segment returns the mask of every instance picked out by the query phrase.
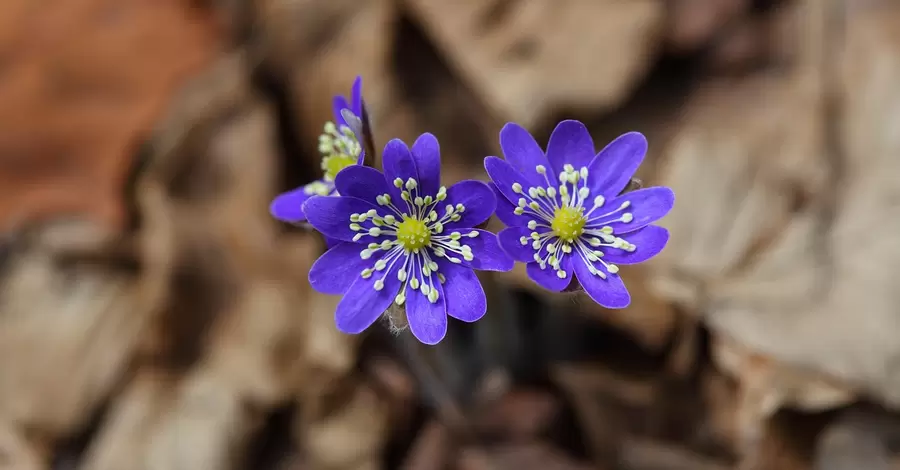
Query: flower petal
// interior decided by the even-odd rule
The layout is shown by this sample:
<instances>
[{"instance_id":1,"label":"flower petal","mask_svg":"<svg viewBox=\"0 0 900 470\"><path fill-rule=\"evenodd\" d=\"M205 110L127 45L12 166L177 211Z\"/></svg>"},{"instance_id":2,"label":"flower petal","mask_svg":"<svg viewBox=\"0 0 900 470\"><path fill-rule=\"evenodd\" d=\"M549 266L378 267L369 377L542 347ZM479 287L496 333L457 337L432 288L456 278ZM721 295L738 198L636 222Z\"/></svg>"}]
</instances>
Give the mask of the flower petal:
<instances>
[{"instance_id":1,"label":"flower petal","mask_svg":"<svg viewBox=\"0 0 900 470\"><path fill-rule=\"evenodd\" d=\"M610 248L604 250L604 256L603 260L609 263L625 265L641 263L650 259L660 253L665 247L669 239L669 231L661 226L650 225L631 233L624 237L628 242L633 244L637 247L634 252L628 252L624 250Z\"/></svg>"},{"instance_id":2,"label":"flower petal","mask_svg":"<svg viewBox=\"0 0 900 470\"><path fill-rule=\"evenodd\" d=\"M605 280L598 276L591 274L584 259L576 256L573 262L575 274L582 287L589 297L597 303L605 308L616 309L627 307L630 303L630 295L621 278L618 274L608 274ZM599 263L594 266L605 272L606 272Z\"/></svg>"},{"instance_id":3,"label":"flower petal","mask_svg":"<svg viewBox=\"0 0 900 470\"><path fill-rule=\"evenodd\" d=\"M521 184L525 187L528 181L506 161L496 157L487 157L485 160L485 168L498 192L503 197L498 199L498 208L503 200L504 200L514 205L519 199L522 195L516 193L513 189L513 184L517 183ZM513 206L512 210L508 210L508 206L504 206L496 212L498 212L498 217L510 219L510 211L513 218L518 218L518 220L503 220L509 226L523 226L536 217L528 212L521 215L517 215L513 212L516 206Z\"/></svg>"},{"instance_id":4,"label":"flower petal","mask_svg":"<svg viewBox=\"0 0 900 470\"><path fill-rule=\"evenodd\" d=\"M648 147L648 142L642 134L637 132L629 132L617 138L609 144L595 156L588 167L589 171L588 186L592 196L601 195L608 199L616 197L626 186L641 164L646 154Z\"/></svg>"},{"instance_id":5,"label":"flower petal","mask_svg":"<svg viewBox=\"0 0 900 470\"><path fill-rule=\"evenodd\" d=\"M530 235L533 231L525 227L511 227L500 231L497 236L502 249L516 261L527 263L533 263L535 250L532 248ZM529 241L523 246L520 240L523 236Z\"/></svg>"},{"instance_id":6,"label":"flower petal","mask_svg":"<svg viewBox=\"0 0 900 470\"><path fill-rule=\"evenodd\" d=\"M350 286L360 275L363 269L370 267L375 263L374 259L365 260L360 257L360 253L366 246L350 242L339 242L316 260L310 269L308 277L311 287L320 293L329 294L344 294Z\"/></svg>"},{"instance_id":7,"label":"flower petal","mask_svg":"<svg viewBox=\"0 0 900 470\"><path fill-rule=\"evenodd\" d=\"M497 203L495 214L506 226L524 226L532 219L524 214L520 216L514 213L515 208L516 206L507 200L505 196L499 191L494 183L488 183L495 195Z\"/></svg>"},{"instance_id":8,"label":"flower petal","mask_svg":"<svg viewBox=\"0 0 900 470\"><path fill-rule=\"evenodd\" d=\"M340 243L345 243L341 240L329 237L323 235L324 240L326 245L326 249L330 249Z\"/></svg>"},{"instance_id":9,"label":"flower petal","mask_svg":"<svg viewBox=\"0 0 900 470\"><path fill-rule=\"evenodd\" d=\"M354 213L364 213L372 209L384 214L383 209L360 199L343 196L314 196L306 201L303 206L303 210L310 224L324 235L344 241L351 241L358 232L351 230L350 215ZM378 240L378 238L367 235L357 242L362 243Z\"/></svg>"},{"instance_id":10,"label":"flower petal","mask_svg":"<svg viewBox=\"0 0 900 470\"><path fill-rule=\"evenodd\" d=\"M382 161L385 181L389 189L393 204L404 212L409 209L409 205L402 200L401 196L402 190L394 185L394 180L398 178L404 183L410 178L418 180L418 176L414 160L408 147L401 139L392 139L385 146L382 156Z\"/></svg>"},{"instance_id":11,"label":"flower petal","mask_svg":"<svg viewBox=\"0 0 900 470\"><path fill-rule=\"evenodd\" d=\"M547 264L545 269L541 269L539 264L533 261L526 265L526 271L529 278L539 285L553 292L561 292L569 285L573 278L572 265L572 256L568 254L564 254L559 265L566 273L566 278L559 278L557 271Z\"/></svg>"},{"instance_id":12,"label":"flower petal","mask_svg":"<svg viewBox=\"0 0 900 470\"><path fill-rule=\"evenodd\" d=\"M376 274L367 279L358 275L355 280L350 286L338 304L335 313L335 321L337 329L347 334L358 334L373 324L390 306L399 291L401 284L396 274L403 263L393 263L383 277L384 287L380 290L375 290L374 285L376 280L383 279Z\"/></svg>"},{"instance_id":13,"label":"flower petal","mask_svg":"<svg viewBox=\"0 0 900 470\"><path fill-rule=\"evenodd\" d=\"M528 131L516 123L508 123L500 130L500 144L505 160L530 181L528 186L546 187L546 183L543 175L537 174L536 167L541 164L548 170L550 181L555 183L556 177L543 150Z\"/></svg>"},{"instance_id":14,"label":"flower petal","mask_svg":"<svg viewBox=\"0 0 900 470\"><path fill-rule=\"evenodd\" d=\"M495 211L497 203L495 194L486 183L474 180L464 180L453 185L447 191L447 199L436 207L440 208L450 204L462 204L465 209L459 221L444 224L445 229L454 229L458 227L475 227L488 220Z\"/></svg>"},{"instance_id":15,"label":"flower petal","mask_svg":"<svg viewBox=\"0 0 900 470\"><path fill-rule=\"evenodd\" d=\"M444 275L445 281L442 286L448 315L464 322L474 322L480 319L485 315L487 308L487 302L484 290L476 274L471 268L452 263L442 258L437 261L440 273Z\"/></svg>"},{"instance_id":16,"label":"flower petal","mask_svg":"<svg viewBox=\"0 0 900 470\"><path fill-rule=\"evenodd\" d=\"M604 206L609 215L598 217L593 215L585 227L590 228L597 228L607 225L613 228L615 234L619 235L636 231L658 220L667 214L674 206L674 193L669 187L649 187L630 192L609 201ZM633 218L630 222L622 222L621 217L626 213L631 213ZM626 209L618 210L624 202L630 203ZM604 212L601 208L594 212Z\"/></svg>"},{"instance_id":17,"label":"flower petal","mask_svg":"<svg viewBox=\"0 0 900 470\"><path fill-rule=\"evenodd\" d=\"M498 271L504 272L509 271L514 267L514 260L504 252L500 245L496 235L491 232L479 229L464 228L455 230L463 234L463 238L459 240L461 244L470 246L474 259L471 261L463 261L463 265L479 270ZM467 238L466 235L474 230L480 234L473 238Z\"/></svg>"},{"instance_id":18,"label":"flower petal","mask_svg":"<svg viewBox=\"0 0 900 470\"><path fill-rule=\"evenodd\" d=\"M340 171L335 177L335 187L340 195L358 198L372 204L377 204L376 197L380 195L389 194L389 189L385 181L383 174L374 168L357 165L351 165Z\"/></svg>"},{"instance_id":19,"label":"flower petal","mask_svg":"<svg viewBox=\"0 0 900 470\"><path fill-rule=\"evenodd\" d=\"M346 126L347 124L346 120L342 116L341 110L346 109L350 109L349 104L344 96L340 95L334 96L332 101L333 109L333 116L335 124L340 128L342 126Z\"/></svg>"},{"instance_id":20,"label":"flower petal","mask_svg":"<svg viewBox=\"0 0 900 470\"><path fill-rule=\"evenodd\" d=\"M424 278L426 283L430 279L429 285L438 292L439 297L435 303L430 302L424 293L407 285L405 307L411 333L424 344L433 345L441 341L446 334L448 325L445 300L445 295L436 274Z\"/></svg>"},{"instance_id":21,"label":"flower petal","mask_svg":"<svg viewBox=\"0 0 900 470\"><path fill-rule=\"evenodd\" d=\"M429 133L424 133L415 141L411 149L411 153L415 164L415 168L418 175L419 188L417 189L417 193L420 197L431 196L435 196L439 190L441 182L440 161L440 147L438 141L435 136Z\"/></svg>"},{"instance_id":22,"label":"flower petal","mask_svg":"<svg viewBox=\"0 0 900 470\"><path fill-rule=\"evenodd\" d=\"M299 222L307 220L302 208L304 202L313 196L305 192L305 185L291 191L280 194L270 203L269 210L272 216L279 220L286 222Z\"/></svg>"},{"instance_id":23,"label":"flower petal","mask_svg":"<svg viewBox=\"0 0 900 470\"><path fill-rule=\"evenodd\" d=\"M552 167L557 174L561 173L565 164L570 164L574 166L576 171L583 167L588 167L594 157L594 146L593 141L586 127L581 122L573 120L564 120L557 125L550 137L547 149L547 157Z\"/></svg>"},{"instance_id":24,"label":"flower petal","mask_svg":"<svg viewBox=\"0 0 900 470\"><path fill-rule=\"evenodd\" d=\"M362 76L357 76L354 81L351 90L351 105L350 109L355 115L361 117L362 115L362 94L361 90L362 84Z\"/></svg>"}]
</instances>

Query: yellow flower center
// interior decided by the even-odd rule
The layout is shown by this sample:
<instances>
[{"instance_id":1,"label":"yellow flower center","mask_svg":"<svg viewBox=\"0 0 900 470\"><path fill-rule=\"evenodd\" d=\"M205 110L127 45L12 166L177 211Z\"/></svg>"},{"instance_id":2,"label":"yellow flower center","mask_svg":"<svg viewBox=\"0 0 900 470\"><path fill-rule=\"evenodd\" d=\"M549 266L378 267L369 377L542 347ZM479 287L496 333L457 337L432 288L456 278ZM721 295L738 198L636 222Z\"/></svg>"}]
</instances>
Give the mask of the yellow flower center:
<instances>
[{"instance_id":1,"label":"yellow flower center","mask_svg":"<svg viewBox=\"0 0 900 470\"><path fill-rule=\"evenodd\" d=\"M325 173L325 177L326 181L333 181L335 177L340 171L349 166L356 164L358 158L344 154L333 154L322 159L322 168Z\"/></svg>"},{"instance_id":2,"label":"yellow flower center","mask_svg":"<svg viewBox=\"0 0 900 470\"><path fill-rule=\"evenodd\" d=\"M584 216L582 207L563 207L555 210L553 218L551 222L551 228L556 235L561 239L567 242L571 242L581 235L587 220Z\"/></svg>"},{"instance_id":3,"label":"yellow flower center","mask_svg":"<svg viewBox=\"0 0 900 470\"><path fill-rule=\"evenodd\" d=\"M397 240L404 249L408 252L412 252L421 249L430 244L431 238L431 232L424 221L414 218L404 217L404 220L397 226L396 233Z\"/></svg>"}]
</instances>

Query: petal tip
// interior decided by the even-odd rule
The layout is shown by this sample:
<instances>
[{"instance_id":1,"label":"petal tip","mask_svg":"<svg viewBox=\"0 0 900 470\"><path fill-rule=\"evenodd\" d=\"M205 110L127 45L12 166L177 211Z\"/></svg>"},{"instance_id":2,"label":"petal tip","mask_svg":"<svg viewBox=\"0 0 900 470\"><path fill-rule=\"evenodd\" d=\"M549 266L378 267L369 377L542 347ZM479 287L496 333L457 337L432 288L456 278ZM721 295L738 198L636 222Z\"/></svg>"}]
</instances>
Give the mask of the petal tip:
<instances>
[{"instance_id":1,"label":"petal tip","mask_svg":"<svg viewBox=\"0 0 900 470\"><path fill-rule=\"evenodd\" d=\"M290 194L282 194L273 199L269 205L268 209L271 216L280 221L290 223L306 221L305 211L303 207L306 201L301 204L299 208L290 203Z\"/></svg>"}]
</instances>

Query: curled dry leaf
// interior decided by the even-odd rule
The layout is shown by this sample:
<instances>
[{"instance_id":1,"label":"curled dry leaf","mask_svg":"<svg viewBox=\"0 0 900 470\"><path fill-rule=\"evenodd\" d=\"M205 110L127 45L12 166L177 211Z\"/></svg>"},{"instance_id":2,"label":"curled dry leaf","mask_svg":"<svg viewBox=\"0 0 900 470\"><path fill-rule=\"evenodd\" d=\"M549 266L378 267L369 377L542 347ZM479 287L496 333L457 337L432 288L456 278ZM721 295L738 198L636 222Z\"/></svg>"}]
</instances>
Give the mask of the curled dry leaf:
<instances>
[{"instance_id":1,"label":"curled dry leaf","mask_svg":"<svg viewBox=\"0 0 900 470\"><path fill-rule=\"evenodd\" d=\"M900 118L900 95L891 84L900 80L900 47L896 37L900 20L900 7L888 6L859 11L848 19L844 79L839 83L843 115L838 117L840 140L827 139L822 127L825 119L820 80L800 72L771 94L757 93L743 103L740 117L717 115L709 108L706 119L690 116L670 152L666 184L674 187L680 201L665 222L672 231L672 242L660 258L657 285L696 312L705 314L712 327L775 361L840 379L843 388L870 392L892 406L900 406L900 342L892 332L900 329L896 289L891 282L900 268L900 246L892 234L897 231L896 180L900 143L894 131ZM798 387L796 402L818 401L813 390ZM734 109L738 103L718 100L720 109Z\"/></svg>"},{"instance_id":2,"label":"curled dry leaf","mask_svg":"<svg viewBox=\"0 0 900 470\"><path fill-rule=\"evenodd\" d=\"M46 450L39 447L32 442L28 442L24 436L24 433L12 427L10 422L0 421L0 463L6 468L12 468L24 470L38 470L46 468L50 459L47 454Z\"/></svg>"},{"instance_id":3,"label":"curled dry leaf","mask_svg":"<svg viewBox=\"0 0 900 470\"><path fill-rule=\"evenodd\" d=\"M184 468L211 469L232 468L267 410L293 397L302 344L302 316L294 310L301 302L294 287L296 283L275 244L277 225L264 210L271 196L275 154L271 145L274 126L269 109L251 94L242 56L225 56L185 89L156 132L152 156L138 182L138 201L146 200L148 191L162 196L161 209L171 223L160 226L148 207L141 204L142 230L166 233L173 244L168 281L171 290L152 330L145 335L147 345L131 381L125 383L125 392L114 400L89 451L86 467L99 470L128 468L136 461L145 463L147 469Z\"/></svg>"},{"instance_id":4,"label":"curled dry leaf","mask_svg":"<svg viewBox=\"0 0 900 470\"><path fill-rule=\"evenodd\" d=\"M324 470L377 470L381 468L380 461L381 453L389 435L386 428L388 419L386 403L367 384L348 382L346 398L340 405L332 408L331 412L312 420L298 414L298 431L302 438L303 448L306 452L312 468Z\"/></svg>"},{"instance_id":5,"label":"curled dry leaf","mask_svg":"<svg viewBox=\"0 0 900 470\"><path fill-rule=\"evenodd\" d=\"M10 230L30 221L62 215L84 217L109 229L119 229L125 220L124 201L125 179L137 150L150 131L174 89L209 61L216 48L217 34L211 13L181 0L149 2L108 2L100 0L75 0L52 10L40 8L27 0L9 0L0 7L0 104L0 171L0 230Z\"/></svg>"},{"instance_id":6,"label":"curled dry leaf","mask_svg":"<svg viewBox=\"0 0 900 470\"><path fill-rule=\"evenodd\" d=\"M563 107L594 111L611 108L624 101L649 68L655 51L662 40L664 5L653 0L565 2L490 0L472 0L449 3L426 0L404 0L403 2L454 69L485 103L499 120L517 122L529 128Z\"/></svg>"},{"instance_id":7,"label":"curled dry leaf","mask_svg":"<svg viewBox=\"0 0 900 470\"><path fill-rule=\"evenodd\" d=\"M142 276L120 266L90 263L59 263L59 256L42 244L39 233L37 238L26 239L13 256L0 283L0 359L0 414L15 424L53 438L69 433L89 417L115 384L139 343L142 334L163 299L165 274L147 264ZM70 224L54 224L43 229L41 233L57 232L48 238L63 237Z\"/></svg>"}]
</instances>

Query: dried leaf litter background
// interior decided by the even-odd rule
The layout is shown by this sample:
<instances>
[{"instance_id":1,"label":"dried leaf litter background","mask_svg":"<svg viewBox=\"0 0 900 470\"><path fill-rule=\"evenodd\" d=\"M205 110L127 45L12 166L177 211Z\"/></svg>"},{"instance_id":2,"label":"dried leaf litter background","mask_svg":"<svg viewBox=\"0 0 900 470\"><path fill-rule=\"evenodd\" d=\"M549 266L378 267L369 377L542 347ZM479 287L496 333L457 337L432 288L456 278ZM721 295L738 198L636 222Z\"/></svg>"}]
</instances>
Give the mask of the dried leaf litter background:
<instances>
[{"instance_id":1,"label":"dried leaf litter background","mask_svg":"<svg viewBox=\"0 0 900 470\"><path fill-rule=\"evenodd\" d=\"M0 4L0 224L4 228L0 293L0 468L9 469L550 469L890 469L898 466L897 315L894 308L896 155L900 155L900 8L887 0L805 1L696 0L572 1L275 0L206 2L67 0L46 8L15 0ZM441 138L447 182L483 176L482 156L499 153L495 133L506 120L524 123L543 140L561 116L584 119L599 142L636 128L649 135L652 149L640 178L676 188L679 203L664 223L673 232L670 247L655 263L623 270L636 299L629 309L606 312L580 297L549 296L531 286L521 271L484 277L492 311L477 326L455 324L443 345L430 349L380 331L356 338L335 333L331 318L337 299L312 292L305 277L322 246L316 235L275 223L265 211L271 196L316 175L315 139L330 111L330 95L342 92L361 73L378 141L432 131Z\"/></svg>"}]
</instances>

